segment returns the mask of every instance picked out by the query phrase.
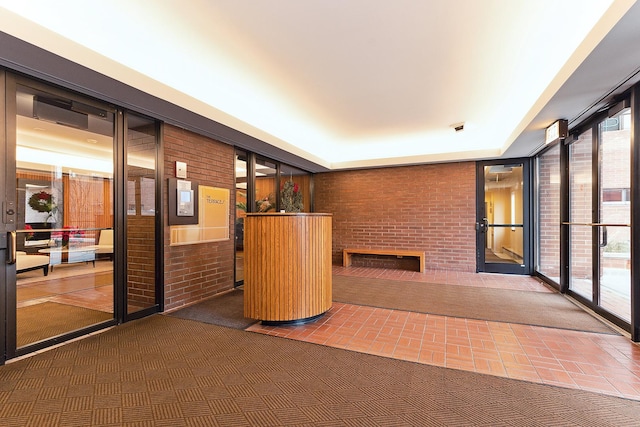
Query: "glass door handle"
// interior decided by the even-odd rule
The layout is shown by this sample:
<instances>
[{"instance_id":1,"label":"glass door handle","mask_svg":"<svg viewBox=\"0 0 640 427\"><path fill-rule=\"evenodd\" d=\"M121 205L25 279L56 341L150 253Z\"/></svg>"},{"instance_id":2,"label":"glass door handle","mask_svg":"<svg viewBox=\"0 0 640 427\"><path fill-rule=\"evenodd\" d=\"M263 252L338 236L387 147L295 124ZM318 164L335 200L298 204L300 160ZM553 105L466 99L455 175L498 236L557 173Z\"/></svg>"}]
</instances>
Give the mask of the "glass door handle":
<instances>
[{"instance_id":1,"label":"glass door handle","mask_svg":"<svg viewBox=\"0 0 640 427\"><path fill-rule=\"evenodd\" d=\"M601 249L602 248L607 246L608 242L608 237L607 226L602 226L602 240L600 244Z\"/></svg>"},{"instance_id":2,"label":"glass door handle","mask_svg":"<svg viewBox=\"0 0 640 427\"><path fill-rule=\"evenodd\" d=\"M7 264L15 264L17 256L16 249L16 231L7 232Z\"/></svg>"}]
</instances>

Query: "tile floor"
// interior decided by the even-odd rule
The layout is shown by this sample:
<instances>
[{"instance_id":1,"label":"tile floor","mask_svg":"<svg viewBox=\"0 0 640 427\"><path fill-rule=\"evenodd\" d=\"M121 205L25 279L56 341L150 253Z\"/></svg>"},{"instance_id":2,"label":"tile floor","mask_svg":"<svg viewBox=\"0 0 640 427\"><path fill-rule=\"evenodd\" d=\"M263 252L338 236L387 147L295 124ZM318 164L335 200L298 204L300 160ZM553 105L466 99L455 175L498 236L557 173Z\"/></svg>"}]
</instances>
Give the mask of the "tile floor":
<instances>
[{"instance_id":1,"label":"tile floor","mask_svg":"<svg viewBox=\"0 0 640 427\"><path fill-rule=\"evenodd\" d=\"M434 315L345 304L335 302L332 308L317 321L305 325L289 326L265 326L257 324L247 329L250 331L415 362L558 386L586 390L640 401L640 346L631 342L626 334L602 334ZM454 285L475 286L543 292L553 292L536 278L508 275L467 273L448 271L428 271L424 273L405 271L358 268L345 268L334 266L333 275L354 275L364 277L379 277Z\"/></svg>"}]
</instances>

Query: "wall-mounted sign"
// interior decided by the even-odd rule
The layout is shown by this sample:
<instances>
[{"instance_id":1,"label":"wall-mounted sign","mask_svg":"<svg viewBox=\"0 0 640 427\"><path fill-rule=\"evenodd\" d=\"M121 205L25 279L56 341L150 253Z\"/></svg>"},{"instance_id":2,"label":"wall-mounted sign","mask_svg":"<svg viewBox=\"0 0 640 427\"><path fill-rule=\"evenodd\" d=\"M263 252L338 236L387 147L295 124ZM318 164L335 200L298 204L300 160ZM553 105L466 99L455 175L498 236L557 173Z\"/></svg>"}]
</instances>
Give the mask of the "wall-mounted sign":
<instances>
[{"instance_id":1,"label":"wall-mounted sign","mask_svg":"<svg viewBox=\"0 0 640 427\"><path fill-rule=\"evenodd\" d=\"M545 144L549 144L558 140L559 139L565 139L568 134L568 121L563 119L558 120L546 129L545 134Z\"/></svg>"},{"instance_id":2,"label":"wall-mounted sign","mask_svg":"<svg viewBox=\"0 0 640 427\"><path fill-rule=\"evenodd\" d=\"M226 189L206 186L198 186L198 216L199 220L198 224L192 225L178 225L170 227L170 245L179 245L229 240L230 236L229 232L230 202L230 190Z\"/></svg>"},{"instance_id":3,"label":"wall-mounted sign","mask_svg":"<svg viewBox=\"0 0 640 427\"><path fill-rule=\"evenodd\" d=\"M174 225L199 224L199 200L198 191L199 187L196 181L179 180L174 178L168 178L168 215L169 225Z\"/></svg>"}]
</instances>

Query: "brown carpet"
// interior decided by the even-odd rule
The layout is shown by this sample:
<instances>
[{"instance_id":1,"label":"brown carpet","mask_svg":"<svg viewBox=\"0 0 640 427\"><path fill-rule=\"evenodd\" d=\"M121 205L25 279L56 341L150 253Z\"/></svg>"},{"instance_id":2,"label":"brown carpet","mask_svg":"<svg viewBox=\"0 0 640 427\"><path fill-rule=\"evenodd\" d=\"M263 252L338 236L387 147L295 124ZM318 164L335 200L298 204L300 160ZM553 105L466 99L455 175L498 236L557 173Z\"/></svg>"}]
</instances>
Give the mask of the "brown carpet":
<instances>
[{"instance_id":1,"label":"brown carpet","mask_svg":"<svg viewBox=\"0 0 640 427\"><path fill-rule=\"evenodd\" d=\"M168 315L184 319L188 319L242 330L257 322L256 320L244 317L243 299L244 295L243 291L238 288L185 308L169 313Z\"/></svg>"},{"instance_id":2,"label":"brown carpet","mask_svg":"<svg viewBox=\"0 0 640 427\"><path fill-rule=\"evenodd\" d=\"M0 425L23 426L91 426L104 425L127 426L489 426L637 426L640 402L592 393L413 363L268 336L161 315L135 321L4 366L0 367Z\"/></svg>"},{"instance_id":3,"label":"brown carpet","mask_svg":"<svg viewBox=\"0 0 640 427\"><path fill-rule=\"evenodd\" d=\"M68 332L111 319L113 319L113 314L85 308L51 302L46 302L23 307L17 309L17 343L18 347L33 343Z\"/></svg>"},{"instance_id":4,"label":"brown carpet","mask_svg":"<svg viewBox=\"0 0 640 427\"><path fill-rule=\"evenodd\" d=\"M500 322L514 323L610 334L618 333L558 293L533 292L473 287L458 285L448 285L333 275L333 300L337 302L449 316Z\"/></svg>"}]
</instances>

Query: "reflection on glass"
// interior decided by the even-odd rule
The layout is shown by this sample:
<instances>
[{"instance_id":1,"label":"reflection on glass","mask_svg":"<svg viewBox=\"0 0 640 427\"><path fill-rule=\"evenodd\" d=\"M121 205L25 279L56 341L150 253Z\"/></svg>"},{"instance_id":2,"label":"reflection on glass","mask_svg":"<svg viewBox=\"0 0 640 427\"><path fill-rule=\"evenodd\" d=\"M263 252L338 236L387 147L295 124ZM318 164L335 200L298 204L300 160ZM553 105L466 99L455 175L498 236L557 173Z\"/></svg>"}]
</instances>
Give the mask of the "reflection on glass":
<instances>
[{"instance_id":1,"label":"reflection on glass","mask_svg":"<svg viewBox=\"0 0 640 427\"><path fill-rule=\"evenodd\" d=\"M599 172L600 214L600 223L610 225L600 227L600 249L599 253L600 279L600 305L627 322L631 320L630 309L631 305L630 298L631 281L630 272L630 196L631 177L629 156L630 150L630 115L628 111L618 116L605 120L600 126L600 168ZM622 226L615 226L611 224L618 224Z\"/></svg>"},{"instance_id":2,"label":"reflection on glass","mask_svg":"<svg viewBox=\"0 0 640 427\"><path fill-rule=\"evenodd\" d=\"M126 198L127 214L127 312L130 313L154 306L156 302L155 245L156 167L156 161L157 133L154 121L131 114L127 114L127 194Z\"/></svg>"},{"instance_id":3,"label":"reflection on glass","mask_svg":"<svg viewBox=\"0 0 640 427\"><path fill-rule=\"evenodd\" d=\"M524 248L523 237L523 164L497 165L485 166L484 170L485 182L485 208L487 225L485 239L485 263L501 263L522 264Z\"/></svg>"},{"instance_id":4,"label":"reflection on glass","mask_svg":"<svg viewBox=\"0 0 640 427\"><path fill-rule=\"evenodd\" d=\"M560 284L560 148L558 144L538 157L537 170L538 196L537 205L538 219L536 231L538 243L537 271Z\"/></svg>"},{"instance_id":5,"label":"reflection on glass","mask_svg":"<svg viewBox=\"0 0 640 427\"><path fill-rule=\"evenodd\" d=\"M244 279L244 221L247 211L247 156L245 152L237 151L235 159L236 191L236 215L234 235L235 235L236 260L235 267L235 283L241 283Z\"/></svg>"},{"instance_id":6,"label":"reflection on glass","mask_svg":"<svg viewBox=\"0 0 640 427\"><path fill-rule=\"evenodd\" d=\"M274 163L264 159L258 158L256 160L255 173L255 196L256 203L255 212L268 212L276 210L276 166Z\"/></svg>"},{"instance_id":7,"label":"reflection on glass","mask_svg":"<svg viewBox=\"0 0 640 427\"><path fill-rule=\"evenodd\" d=\"M17 348L108 320L113 318L113 246L106 243L105 237L113 228L113 113L98 106L69 99L24 86L17 89L16 104L16 160L18 257L16 271Z\"/></svg>"},{"instance_id":8,"label":"reflection on glass","mask_svg":"<svg viewBox=\"0 0 640 427\"><path fill-rule=\"evenodd\" d=\"M590 129L582 134L578 138L569 148L570 172L569 176L570 222L575 224L570 226L570 273L569 288L573 291L591 301L593 292L592 287L593 280L592 227L588 225L593 222L592 213L592 134Z\"/></svg>"},{"instance_id":9,"label":"reflection on glass","mask_svg":"<svg viewBox=\"0 0 640 427\"><path fill-rule=\"evenodd\" d=\"M281 165L280 194L280 209L286 212L310 212L310 174L296 168L284 164Z\"/></svg>"}]
</instances>

